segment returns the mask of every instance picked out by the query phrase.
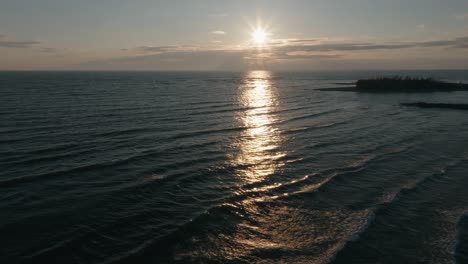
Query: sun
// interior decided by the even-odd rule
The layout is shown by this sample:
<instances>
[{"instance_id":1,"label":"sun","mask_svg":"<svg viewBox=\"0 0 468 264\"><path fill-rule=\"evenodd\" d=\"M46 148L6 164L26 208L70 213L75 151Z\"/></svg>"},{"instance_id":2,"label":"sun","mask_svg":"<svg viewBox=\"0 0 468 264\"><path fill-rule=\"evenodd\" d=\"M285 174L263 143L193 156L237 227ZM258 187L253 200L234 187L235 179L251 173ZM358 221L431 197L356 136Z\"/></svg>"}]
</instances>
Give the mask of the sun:
<instances>
[{"instance_id":1,"label":"sun","mask_svg":"<svg viewBox=\"0 0 468 264\"><path fill-rule=\"evenodd\" d=\"M260 28L256 29L252 32L252 39L254 43L255 44L259 46L263 46L267 41L268 33L262 29Z\"/></svg>"}]
</instances>

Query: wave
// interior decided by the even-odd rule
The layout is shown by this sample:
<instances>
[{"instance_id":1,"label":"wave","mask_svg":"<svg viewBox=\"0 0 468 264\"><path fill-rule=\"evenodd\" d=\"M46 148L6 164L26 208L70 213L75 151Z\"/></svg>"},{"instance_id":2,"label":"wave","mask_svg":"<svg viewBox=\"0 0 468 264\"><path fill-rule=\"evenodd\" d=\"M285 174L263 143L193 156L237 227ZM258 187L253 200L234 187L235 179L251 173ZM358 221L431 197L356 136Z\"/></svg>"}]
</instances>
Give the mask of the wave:
<instances>
[{"instance_id":1,"label":"wave","mask_svg":"<svg viewBox=\"0 0 468 264\"><path fill-rule=\"evenodd\" d=\"M229 101L223 100L220 100L216 101L206 101L190 102L186 103L189 105L199 105L216 104L221 104L232 103L232 101L228 100Z\"/></svg>"},{"instance_id":2,"label":"wave","mask_svg":"<svg viewBox=\"0 0 468 264\"><path fill-rule=\"evenodd\" d=\"M447 163L440 171L421 178L416 182L408 186L404 186L392 194L386 195L385 199L379 201L371 207L372 213L372 218L368 225L359 232L359 236L348 240L339 251L337 251L333 259L333 260L339 258L338 263L346 263L346 260L349 254L360 254L360 252L353 252L353 246L361 242L362 234L366 234L370 229L371 224L387 224L381 219L386 219L395 216L399 216L398 212L392 214L391 210L398 208L404 208L405 212L411 210L408 206L400 204L408 199L414 200L414 196L412 199L411 195L425 189L426 184L437 180L446 175L446 171L450 169L458 166L467 160L463 159ZM410 228L406 226L403 228ZM364 239L368 239L366 236Z\"/></svg>"},{"instance_id":3,"label":"wave","mask_svg":"<svg viewBox=\"0 0 468 264\"><path fill-rule=\"evenodd\" d=\"M306 132L313 130L325 128L329 128L349 123L349 121L337 121L335 122L321 123L311 126L297 128L293 128L283 131L283 134L292 134Z\"/></svg>"},{"instance_id":4,"label":"wave","mask_svg":"<svg viewBox=\"0 0 468 264\"><path fill-rule=\"evenodd\" d=\"M153 153L139 154L116 160L90 164L76 167L37 174L10 178L0 180L0 187L11 187L18 184L30 182L40 179L45 179L50 180L60 176L84 173L96 173L107 169L110 170L118 170L120 167L141 161L156 155L162 155L162 151ZM169 170L179 168L184 168L189 165L202 163L209 164L215 161L219 161L224 158L224 154L215 152L210 155L206 153L201 154L199 158L191 158L188 160L184 160L163 165L160 166L159 171L153 173L163 173ZM70 154L66 154L66 156L74 156L80 153L72 153ZM42 159L35 159L28 162L38 162ZM47 159L54 159L54 157L47 157ZM151 177L155 179L159 177ZM148 174L148 172L144 172L143 173ZM162 179L167 177L161 177Z\"/></svg>"},{"instance_id":5,"label":"wave","mask_svg":"<svg viewBox=\"0 0 468 264\"><path fill-rule=\"evenodd\" d=\"M193 131L184 133L181 133L174 136L168 138L168 140L176 140L180 139L193 137L221 133L234 132L238 132L243 131L249 128L250 127L232 127L230 128L210 129Z\"/></svg>"},{"instance_id":6,"label":"wave","mask_svg":"<svg viewBox=\"0 0 468 264\"><path fill-rule=\"evenodd\" d=\"M222 224L224 223L215 219L229 217L230 221L234 221L243 219L244 212L240 204L253 202L260 203L271 202L282 197L286 199L288 195L301 193L301 191L293 191L304 186L308 186L319 177L319 173L312 175L307 175L299 179L295 179L285 183L275 184L268 186L259 186L259 184L249 184L242 187L245 191L240 190L224 200L221 204L211 207L201 214L179 226L171 232L161 237L152 239L151 241L146 241L141 245L120 256L118 262L125 263L133 263L141 258L146 258L148 254L156 257L156 259L163 261L170 261L171 256L167 254L178 241L185 241L186 238L201 232L201 229L205 228L208 223L213 224L217 223ZM365 164L353 164L352 166L341 168L340 171L349 171ZM319 186L327 182L323 180ZM329 173L326 170L323 174ZM161 252L158 257L157 252Z\"/></svg>"},{"instance_id":7,"label":"wave","mask_svg":"<svg viewBox=\"0 0 468 264\"><path fill-rule=\"evenodd\" d=\"M148 255L158 256L155 252L161 252L160 256L167 261L170 261L171 256L167 254L178 241L184 241L189 237L201 232L200 228L203 229L208 223L213 224L217 223L221 224L223 221L214 220L219 218L226 219L227 217L232 221L240 220L244 218L245 213L241 204L250 204L251 202L260 203L269 203L276 202L277 199L288 199L292 195L296 195L316 189L325 184L332 178L338 175L356 173L363 167L365 163L370 161L370 158L360 163L355 163L350 166L339 169L340 173L335 170L326 171L311 175L307 175L299 179L295 179L285 183L279 183L261 187L258 183L242 186L244 191L240 190L230 197L225 199L221 204L207 209L206 211L180 226L172 232L162 237L152 241L125 256L122 263L132 263ZM332 171L335 171L331 178L327 178L326 174ZM326 177L325 179L316 183L317 179ZM155 259L161 260L159 256ZM307 190L303 188L305 186Z\"/></svg>"},{"instance_id":8,"label":"wave","mask_svg":"<svg viewBox=\"0 0 468 264\"><path fill-rule=\"evenodd\" d=\"M285 119L279 122L280 123L287 123L291 122L296 121L313 118L316 117L324 115L326 115L339 112L343 110L341 109L335 109L333 110L325 111L317 113L312 114L308 114L296 117Z\"/></svg>"},{"instance_id":9,"label":"wave","mask_svg":"<svg viewBox=\"0 0 468 264\"><path fill-rule=\"evenodd\" d=\"M91 150L81 149L83 150L78 150L73 152L67 151L67 153L44 156L40 156L38 155L32 156L32 155L28 158L19 159L17 158L13 158L9 160L2 160L2 163L5 163L6 166L31 166L31 165L45 162L62 160L68 158L73 158L77 157L81 155L91 154L95 151Z\"/></svg>"}]
</instances>

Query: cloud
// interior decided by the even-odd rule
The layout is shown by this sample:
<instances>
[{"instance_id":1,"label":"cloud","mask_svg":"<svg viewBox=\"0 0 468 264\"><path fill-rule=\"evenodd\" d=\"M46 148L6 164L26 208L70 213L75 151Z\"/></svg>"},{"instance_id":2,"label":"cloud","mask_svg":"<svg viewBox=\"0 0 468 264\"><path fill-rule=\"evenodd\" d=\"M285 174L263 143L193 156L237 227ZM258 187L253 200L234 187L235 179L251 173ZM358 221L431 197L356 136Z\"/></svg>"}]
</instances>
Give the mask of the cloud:
<instances>
[{"instance_id":1,"label":"cloud","mask_svg":"<svg viewBox=\"0 0 468 264\"><path fill-rule=\"evenodd\" d=\"M424 30L426 27L426 25L424 24L419 24L421 25L417 25L416 28L420 30Z\"/></svg>"},{"instance_id":2,"label":"cloud","mask_svg":"<svg viewBox=\"0 0 468 264\"><path fill-rule=\"evenodd\" d=\"M468 45L468 37L460 37L450 40L446 40L432 41L416 43L413 45L416 47L441 47L456 48L460 48L462 49L467 47Z\"/></svg>"},{"instance_id":3,"label":"cloud","mask_svg":"<svg viewBox=\"0 0 468 264\"><path fill-rule=\"evenodd\" d=\"M342 54L320 54L304 52L296 52L294 53L289 53L280 55L276 55L272 58L279 60L328 60L342 58L346 56Z\"/></svg>"},{"instance_id":4,"label":"cloud","mask_svg":"<svg viewBox=\"0 0 468 264\"><path fill-rule=\"evenodd\" d=\"M55 48L54 48L43 47L39 49L40 52L47 53L56 53L58 50Z\"/></svg>"},{"instance_id":5,"label":"cloud","mask_svg":"<svg viewBox=\"0 0 468 264\"><path fill-rule=\"evenodd\" d=\"M301 43L316 42L320 40L317 39L285 39L284 41L286 42Z\"/></svg>"},{"instance_id":6,"label":"cloud","mask_svg":"<svg viewBox=\"0 0 468 264\"><path fill-rule=\"evenodd\" d=\"M178 46L140 46L135 49L139 52L146 53L158 53L167 52L178 48Z\"/></svg>"},{"instance_id":7,"label":"cloud","mask_svg":"<svg viewBox=\"0 0 468 264\"><path fill-rule=\"evenodd\" d=\"M75 66L74 69L101 69L124 70L132 69L133 70L215 70L239 70L244 68L249 63L244 58L244 51L228 50L200 50L196 51L184 50L182 51L172 51L155 54L150 54L138 56L133 56L103 60L89 61Z\"/></svg>"},{"instance_id":8,"label":"cloud","mask_svg":"<svg viewBox=\"0 0 468 264\"><path fill-rule=\"evenodd\" d=\"M321 42L317 44L310 44L308 39L306 42L300 40L296 40L293 42L288 42L274 46L273 49L280 53L297 52L340 52L361 51L384 50L393 50L413 48L428 48L435 47L458 48L465 48L468 44L468 37L461 37L456 39L446 40L423 41L419 42L393 43L383 43L361 42L335 42L331 41Z\"/></svg>"},{"instance_id":9,"label":"cloud","mask_svg":"<svg viewBox=\"0 0 468 264\"><path fill-rule=\"evenodd\" d=\"M6 35L0 34L0 48L16 48L20 49L33 48L38 45L42 43L43 42L37 41L22 41L9 38ZM39 51L44 51L44 49L49 51L50 53L51 49L52 48L40 48Z\"/></svg>"},{"instance_id":10,"label":"cloud","mask_svg":"<svg viewBox=\"0 0 468 264\"><path fill-rule=\"evenodd\" d=\"M374 64L373 59L379 57L378 61L392 60L394 55L386 55L387 51L413 49L408 53L400 54L418 54L427 58L427 52L423 56L424 50L439 48L440 52L431 52L430 54L442 54L441 52L449 52L444 54L452 55L457 54L456 49L468 49L468 37L459 37L459 38L440 40L407 42L399 43L395 42L359 41L324 39L294 39L274 40L264 49L260 50L255 47L246 45L234 46L219 45L197 46L140 46L129 50L129 56L118 58L91 61L78 65L78 69L113 69L154 70L242 70L256 64L268 63L272 65L283 65L285 69L289 65L294 65L298 67L308 65L324 63L330 65L359 59L362 63L366 59ZM216 39L211 43L218 43ZM363 52L369 52L366 56Z\"/></svg>"},{"instance_id":11,"label":"cloud","mask_svg":"<svg viewBox=\"0 0 468 264\"><path fill-rule=\"evenodd\" d=\"M9 38L5 35L0 34L0 48L5 48L26 49L30 49L36 52L47 53L56 53L60 51L56 48L40 46L37 46L43 43L40 41L20 41L13 39Z\"/></svg>"},{"instance_id":12,"label":"cloud","mask_svg":"<svg viewBox=\"0 0 468 264\"><path fill-rule=\"evenodd\" d=\"M0 47L7 48L30 48L34 46L34 45L41 44L41 42L37 41L21 41L6 39L6 36L2 35L0 35Z\"/></svg>"},{"instance_id":13,"label":"cloud","mask_svg":"<svg viewBox=\"0 0 468 264\"><path fill-rule=\"evenodd\" d=\"M212 31L211 33L217 35L224 35L228 34L224 31L220 30L214 30L216 31Z\"/></svg>"},{"instance_id":14,"label":"cloud","mask_svg":"<svg viewBox=\"0 0 468 264\"><path fill-rule=\"evenodd\" d=\"M311 56L316 57L319 55L325 58L328 56L322 56L326 53L362 51L387 50L394 50L414 48L448 48L463 49L468 47L468 37L460 37L454 39L413 42L393 43L363 42L311 39L295 39L275 40L271 42L267 50L271 57L284 57L289 56L293 57L304 56L304 57ZM236 51L248 53L256 49L248 46L229 48L194 46L139 46L135 50L142 53L175 54L183 54L197 52L208 52L212 51L221 52L231 52ZM213 40L212 43L222 43L218 40ZM330 57L337 57L336 54Z\"/></svg>"}]
</instances>

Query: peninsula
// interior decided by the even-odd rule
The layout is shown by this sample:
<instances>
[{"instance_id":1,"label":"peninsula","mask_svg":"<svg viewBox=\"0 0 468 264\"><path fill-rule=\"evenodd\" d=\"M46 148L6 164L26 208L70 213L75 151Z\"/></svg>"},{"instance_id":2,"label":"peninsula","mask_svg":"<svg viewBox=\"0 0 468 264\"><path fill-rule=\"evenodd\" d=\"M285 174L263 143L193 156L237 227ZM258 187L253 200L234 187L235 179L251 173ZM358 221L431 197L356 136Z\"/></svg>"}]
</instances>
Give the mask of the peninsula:
<instances>
[{"instance_id":1,"label":"peninsula","mask_svg":"<svg viewBox=\"0 0 468 264\"><path fill-rule=\"evenodd\" d=\"M377 93L416 93L439 92L468 91L468 84L462 83L455 83L440 81L429 78L396 77L387 77L383 78L379 78L358 80L354 86L318 89L322 91L341 91L354 92Z\"/></svg>"}]
</instances>

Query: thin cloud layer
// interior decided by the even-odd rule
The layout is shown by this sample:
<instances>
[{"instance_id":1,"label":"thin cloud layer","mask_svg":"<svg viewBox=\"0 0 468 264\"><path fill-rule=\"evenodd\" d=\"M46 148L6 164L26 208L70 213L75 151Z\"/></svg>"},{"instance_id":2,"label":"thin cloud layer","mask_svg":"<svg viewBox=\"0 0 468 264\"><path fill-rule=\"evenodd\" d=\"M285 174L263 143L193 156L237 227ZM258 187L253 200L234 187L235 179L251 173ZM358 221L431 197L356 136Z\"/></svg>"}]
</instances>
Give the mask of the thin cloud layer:
<instances>
[{"instance_id":1,"label":"thin cloud layer","mask_svg":"<svg viewBox=\"0 0 468 264\"><path fill-rule=\"evenodd\" d=\"M54 48L49 48L43 47L45 48L40 48L39 51L45 53L54 53L58 52L58 49Z\"/></svg>"},{"instance_id":2,"label":"thin cloud layer","mask_svg":"<svg viewBox=\"0 0 468 264\"><path fill-rule=\"evenodd\" d=\"M249 63L244 59L245 51L211 50L201 50L197 51L174 51L152 54L103 60L92 61L76 65L75 69L103 69L126 70L130 69L135 70L176 70L191 70L195 69L200 70L211 70L215 69L220 70L236 70L244 68Z\"/></svg>"},{"instance_id":3,"label":"thin cloud layer","mask_svg":"<svg viewBox=\"0 0 468 264\"><path fill-rule=\"evenodd\" d=\"M416 48L442 47L453 48L465 48L468 44L468 37L461 37L455 39L417 42L399 43L381 43L359 42L346 42L342 43L334 42L324 42L316 44L310 44L311 40L296 40L277 45L274 49L281 52L303 51L308 52L312 51L319 52L344 51L361 51L382 50L386 50Z\"/></svg>"},{"instance_id":4,"label":"thin cloud layer","mask_svg":"<svg viewBox=\"0 0 468 264\"><path fill-rule=\"evenodd\" d=\"M135 49L139 52L146 53L156 53L169 52L179 47L176 46L140 46Z\"/></svg>"},{"instance_id":5,"label":"thin cloud layer","mask_svg":"<svg viewBox=\"0 0 468 264\"><path fill-rule=\"evenodd\" d=\"M214 30L216 31L212 31L211 33L217 35L224 35L228 34L224 31L220 30Z\"/></svg>"},{"instance_id":6,"label":"thin cloud layer","mask_svg":"<svg viewBox=\"0 0 468 264\"><path fill-rule=\"evenodd\" d=\"M38 41L23 41L13 40L7 39L5 35L0 35L0 47L7 48L30 48L36 45L37 45L42 43Z\"/></svg>"},{"instance_id":7,"label":"thin cloud layer","mask_svg":"<svg viewBox=\"0 0 468 264\"><path fill-rule=\"evenodd\" d=\"M454 38L456 39L398 43L384 43L339 41L315 39L296 39L274 40L264 49L269 51L270 54L278 56L286 56L289 54L296 53L290 56L298 57L299 52L305 53L302 55L307 57L307 53L314 52L318 53L341 52L363 51L386 50L393 50L415 48L446 48L463 49L468 47L468 37ZM213 50L208 47L180 46L138 46L135 50L141 53L181 53L203 51L208 51ZM227 51L240 50L247 51L254 48L249 46L230 48L227 47L223 49L216 48L215 51Z\"/></svg>"},{"instance_id":8,"label":"thin cloud layer","mask_svg":"<svg viewBox=\"0 0 468 264\"><path fill-rule=\"evenodd\" d=\"M100 69L110 68L115 69L124 69L187 70L211 70L215 69L232 70L238 70L259 63L277 64L286 63L331 62L347 61L355 53L369 52L369 54L380 54L379 51L404 50L417 48L417 52L432 49L450 50L463 49L468 49L468 37L453 38L455 39L399 43L389 42L363 42L323 39L295 39L273 40L262 49L250 45L238 46L205 46L140 46L129 51L134 54L127 57L88 62L78 65L79 68Z\"/></svg>"},{"instance_id":9,"label":"thin cloud layer","mask_svg":"<svg viewBox=\"0 0 468 264\"><path fill-rule=\"evenodd\" d=\"M21 41L12 39L7 37L7 36L0 34L0 48L4 48L23 49L30 49L37 52L44 53L56 53L60 51L58 50L60 49L49 47L40 46L44 43L40 41Z\"/></svg>"}]
</instances>

